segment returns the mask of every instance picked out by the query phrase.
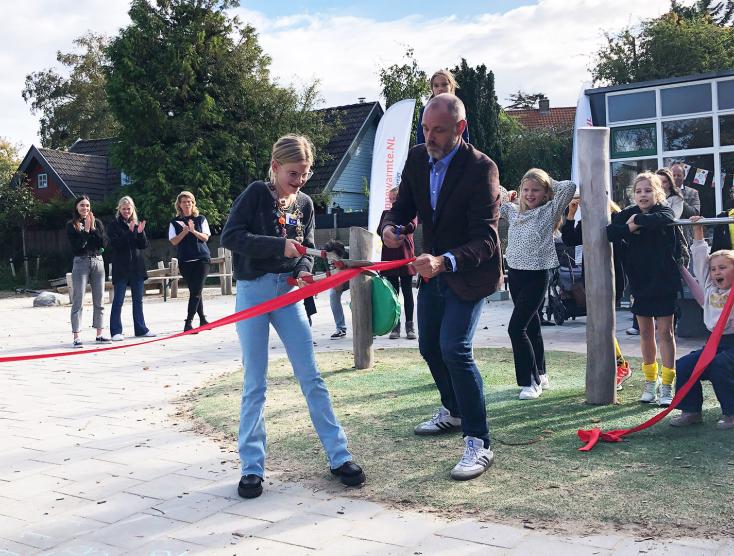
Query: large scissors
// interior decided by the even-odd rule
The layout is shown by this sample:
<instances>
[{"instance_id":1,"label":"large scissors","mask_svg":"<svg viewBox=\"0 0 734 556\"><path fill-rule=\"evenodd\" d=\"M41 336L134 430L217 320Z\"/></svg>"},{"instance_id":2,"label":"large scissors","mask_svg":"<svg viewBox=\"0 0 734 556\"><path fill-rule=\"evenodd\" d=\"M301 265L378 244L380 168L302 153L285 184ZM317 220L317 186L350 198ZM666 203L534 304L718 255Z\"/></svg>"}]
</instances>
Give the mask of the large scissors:
<instances>
[{"instance_id":1,"label":"large scissors","mask_svg":"<svg viewBox=\"0 0 734 556\"><path fill-rule=\"evenodd\" d=\"M310 248L304 246L296 243L295 247L300 254L321 258L326 262L326 272L315 275L311 275L300 278L288 278L288 284L295 286L302 283L311 284L339 272L349 268L358 268L372 265L375 262L367 260L361 260L345 259L340 257L334 252Z\"/></svg>"}]
</instances>

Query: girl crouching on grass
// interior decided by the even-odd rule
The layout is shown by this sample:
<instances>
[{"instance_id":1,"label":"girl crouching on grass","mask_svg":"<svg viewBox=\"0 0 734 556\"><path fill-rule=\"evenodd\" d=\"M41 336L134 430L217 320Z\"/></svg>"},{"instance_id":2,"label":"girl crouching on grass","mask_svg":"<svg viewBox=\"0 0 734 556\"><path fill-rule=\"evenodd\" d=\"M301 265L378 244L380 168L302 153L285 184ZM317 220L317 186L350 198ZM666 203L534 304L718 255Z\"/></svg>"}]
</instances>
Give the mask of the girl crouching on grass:
<instances>
[{"instance_id":1,"label":"girl crouching on grass","mask_svg":"<svg viewBox=\"0 0 734 556\"><path fill-rule=\"evenodd\" d=\"M701 380L710 380L721 407L723 415L716 425L720 429L734 429L734 312L729 317L719 344L716 355L697 382L679 404L678 408L682 410L681 414L671 419L670 425L679 427L702 423L702 408L703 400ZM696 279L704 292L703 308L705 326L712 331L720 316L734 282L734 250L718 250L709 256L702 225L696 225L693 230L694 236L691 252ZM677 360L676 389L680 388L688 381L703 350L699 349ZM696 222L701 216L695 216L690 219Z\"/></svg>"},{"instance_id":2,"label":"girl crouching on grass","mask_svg":"<svg viewBox=\"0 0 734 556\"><path fill-rule=\"evenodd\" d=\"M674 221L674 213L665 203L665 192L659 177L651 172L643 172L635 178L633 186L634 204L612 217L612 223L607 226L608 241L618 242L622 249L623 265L634 300L632 311L636 316L640 327L640 339L645 385L639 401L645 403L658 403L662 406L669 406L673 397L673 383L675 379L675 341L673 327L673 320L678 292L680 288L679 256L674 227L669 225ZM655 336L656 324L662 363L662 385L658 377L657 349Z\"/></svg>"},{"instance_id":3,"label":"girl crouching on grass","mask_svg":"<svg viewBox=\"0 0 734 556\"><path fill-rule=\"evenodd\" d=\"M514 306L508 329L513 351L517 383L521 388L519 400L537 399L549 384L546 368L540 318L538 312L544 300L548 286L549 270L559 266L553 235L565 209L575 194L576 185L571 181L555 182L544 170L532 168L526 172L520 183L519 206L512 203L518 194L514 190L509 194L503 189L509 200L500 206L500 216L508 221L508 244L505 256L507 261L509 286Z\"/></svg>"}]
</instances>

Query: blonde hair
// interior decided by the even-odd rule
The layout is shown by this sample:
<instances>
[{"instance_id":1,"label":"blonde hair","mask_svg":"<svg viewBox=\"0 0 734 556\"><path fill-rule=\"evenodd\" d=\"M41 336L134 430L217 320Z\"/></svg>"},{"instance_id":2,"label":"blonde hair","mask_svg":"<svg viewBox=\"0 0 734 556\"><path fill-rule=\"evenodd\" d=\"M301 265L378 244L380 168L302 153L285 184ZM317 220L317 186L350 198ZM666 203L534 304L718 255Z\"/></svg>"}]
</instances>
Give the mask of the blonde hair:
<instances>
[{"instance_id":1,"label":"blonde hair","mask_svg":"<svg viewBox=\"0 0 734 556\"><path fill-rule=\"evenodd\" d=\"M632 197L634 200L634 192L638 183L642 181L648 181L653 190L655 203L662 204L666 201L666 194L659 176L651 171L646 171L637 175L634 180L632 187Z\"/></svg>"},{"instance_id":2,"label":"blonde hair","mask_svg":"<svg viewBox=\"0 0 734 556\"><path fill-rule=\"evenodd\" d=\"M133 200L130 196L124 196L119 199L116 210L116 216L121 218L121 209L124 204L129 204L132 209L131 219L133 223L138 224L138 218L135 204Z\"/></svg>"},{"instance_id":3,"label":"blonde hair","mask_svg":"<svg viewBox=\"0 0 734 556\"><path fill-rule=\"evenodd\" d=\"M174 204L176 215L180 217L184 216L180 207L180 202L182 198L187 197L191 199L192 203L192 216L197 217L199 214L194 194L189 191L185 190L179 193Z\"/></svg>"},{"instance_id":4,"label":"blonde hair","mask_svg":"<svg viewBox=\"0 0 734 556\"><path fill-rule=\"evenodd\" d=\"M449 70L441 69L434 72L429 81L429 85L431 89L431 94L430 98L433 98L433 81L436 77L441 76L445 77L447 79L449 86L449 93L454 94L459 87L457 82L455 78Z\"/></svg>"},{"instance_id":5,"label":"blonde hair","mask_svg":"<svg viewBox=\"0 0 734 556\"><path fill-rule=\"evenodd\" d=\"M535 168L530 168L523 176L518 187L519 205L520 213L528 209L521 191L524 182L529 181L534 181L543 187L545 196L545 199L538 206L545 204L553 199L554 193L551 184L551 179L548 173L541 169Z\"/></svg>"},{"instance_id":6,"label":"blonde hair","mask_svg":"<svg viewBox=\"0 0 734 556\"><path fill-rule=\"evenodd\" d=\"M716 257L721 257L725 258L734 263L734 250L726 249L722 249L716 251L710 255L708 260L710 265L712 260Z\"/></svg>"},{"instance_id":7,"label":"blonde hair","mask_svg":"<svg viewBox=\"0 0 734 556\"><path fill-rule=\"evenodd\" d=\"M272 162L276 162L280 164L307 162L309 166L313 165L314 157L314 149L310 140L305 136L292 134L288 134L279 138L273 146L271 154L271 164L268 172L268 176L271 183L275 183L275 173L272 167Z\"/></svg>"}]
</instances>

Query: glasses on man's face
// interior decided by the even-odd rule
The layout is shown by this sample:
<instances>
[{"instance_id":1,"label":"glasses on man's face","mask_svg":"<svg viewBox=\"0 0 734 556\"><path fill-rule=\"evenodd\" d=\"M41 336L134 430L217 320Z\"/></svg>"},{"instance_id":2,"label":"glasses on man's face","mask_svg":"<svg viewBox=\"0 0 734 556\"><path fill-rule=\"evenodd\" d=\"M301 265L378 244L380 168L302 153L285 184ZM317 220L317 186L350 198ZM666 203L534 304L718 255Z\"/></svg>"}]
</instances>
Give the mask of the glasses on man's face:
<instances>
[{"instance_id":1,"label":"glasses on man's face","mask_svg":"<svg viewBox=\"0 0 734 556\"><path fill-rule=\"evenodd\" d=\"M289 180L299 180L305 182L309 180L313 176L313 172L311 171L305 173L301 173L294 171L288 171L287 174Z\"/></svg>"}]
</instances>

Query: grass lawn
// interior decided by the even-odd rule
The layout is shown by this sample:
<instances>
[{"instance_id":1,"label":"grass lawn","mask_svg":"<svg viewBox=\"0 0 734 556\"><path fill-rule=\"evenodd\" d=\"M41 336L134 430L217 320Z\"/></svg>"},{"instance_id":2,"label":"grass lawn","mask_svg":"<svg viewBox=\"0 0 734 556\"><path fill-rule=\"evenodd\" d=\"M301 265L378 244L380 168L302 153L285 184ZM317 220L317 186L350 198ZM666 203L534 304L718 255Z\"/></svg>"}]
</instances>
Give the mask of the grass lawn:
<instances>
[{"instance_id":1,"label":"grass lawn","mask_svg":"<svg viewBox=\"0 0 734 556\"><path fill-rule=\"evenodd\" d=\"M648 419L660 409L637 402L643 380L638 361L630 361L636 371L620 395L620 405L599 407L584 405L585 355L563 352L547 353L551 388L537 401L519 401L510 349L476 349L476 357L484 379L489 422L496 456L494 466L479 479L460 483L449 479L449 471L462 455L463 443L459 434L420 438L412 433L415 424L430 417L439 404L433 381L416 349L377 350L375 368L369 371L355 371L350 352L318 354L318 361L356 458L368 475L366 486L352 494L423 510L509 522L528 521L532 526L587 533L624 527L657 535L734 535L734 432L714 429L721 412L709 384L705 383L705 425L675 430L665 421L618 444L600 444L591 452L582 454L575 430L597 426L607 429L627 428ZM287 360L271 361L266 416L269 458L266 467L284 471L283 478L310 482L321 489L330 483L325 457L310 422L304 400ZM235 371L194 392L189 400L192 418L209 429L236 440L242 373Z\"/></svg>"}]
</instances>

